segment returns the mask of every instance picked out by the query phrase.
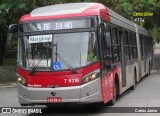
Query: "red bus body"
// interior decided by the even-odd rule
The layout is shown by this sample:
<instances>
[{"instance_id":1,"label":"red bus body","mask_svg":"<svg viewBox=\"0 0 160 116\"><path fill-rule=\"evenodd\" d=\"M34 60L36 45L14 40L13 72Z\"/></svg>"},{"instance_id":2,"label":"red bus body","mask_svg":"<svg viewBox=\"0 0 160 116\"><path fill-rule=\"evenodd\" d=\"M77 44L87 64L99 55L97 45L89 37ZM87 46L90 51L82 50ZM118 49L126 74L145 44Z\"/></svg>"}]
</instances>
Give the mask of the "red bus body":
<instances>
[{"instance_id":1,"label":"red bus body","mask_svg":"<svg viewBox=\"0 0 160 116\"><path fill-rule=\"evenodd\" d=\"M150 54L146 61L147 67L146 71L143 73L142 69L140 69L140 61L141 59L139 55L137 55L137 59L132 61L132 65L128 66L126 62L125 68L127 69L123 69L121 59L112 67L107 72L103 73L101 66L106 60L97 60L95 63L76 69L76 74L69 70L55 71L35 71L34 75L30 75L30 71L21 68L18 64L17 68L17 72L19 76L25 78L25 85L18 83L18 95L19 101L21 105L27 105L46 104L50 104L55 105L53 104L70 103L86 103L103 102L104 104L114 99L115 95L115 86L116 88L116 95L120 95L134 84L133 80L135 76L134 74L136 73L136 77L135 81L137 82L145 75L150 71L152 63L152 57ZM56 14L52 13L52 8L55 5L36 9L29 14L22 16L20 20L20 24L33 22L36 21L56 20L63 19L69 19L83 17L81 18L90 17L97 17L97 20L100 19L108 23L117 25L122 28L124 28L114 20L116 20L116 15L119 19L120 16L101 4L97 3L82 3L82 9L84 10L79 9L79 11L73 13L69 11L60 14ZM98 74L98 78L94 80L84 84L82 84L82 78L88 75L94 73ZM136 32L135 25L132 23L134 29L133 33L138 33L136 34L137 43L139 42L138 31ZM125 79L123 80L123 70L125 70ZM126 75L130 75L131 80L127 80L128 76ZM83 9L83 4L89 6ZM137 54L141 50L137 48ZM122 85L123 81L125 81L126 85ZM75 5L79 3L74 3L70 5ZM130 30L129 29L126 25L126 29ZM51 12L47 14L48 10ZM122 31L118 31L120 33ZM97 34L97 38L99 37ZM119 58L122 59L123 57ZM125 29L125 24L124 27Z\"/></svg>"}]
</instances>

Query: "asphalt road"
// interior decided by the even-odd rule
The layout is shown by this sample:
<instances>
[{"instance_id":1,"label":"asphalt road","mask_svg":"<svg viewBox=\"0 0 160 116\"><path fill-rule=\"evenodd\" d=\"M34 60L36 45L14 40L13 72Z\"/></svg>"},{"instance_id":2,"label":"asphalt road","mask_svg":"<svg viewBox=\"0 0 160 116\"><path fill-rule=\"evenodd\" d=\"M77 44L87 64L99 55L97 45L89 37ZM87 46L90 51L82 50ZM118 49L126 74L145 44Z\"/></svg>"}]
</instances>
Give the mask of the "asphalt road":
<instances>
[{"instance_id":1,"label":"asphalt road","mask_svg":"<svg viewBox=\"0 0 160 116\"><path fill-rule=\"evenodd\" d=\"M155 58L154 67L150 76L146 77L145 77L138 83L137 84L135 90L129 90L127 91L119 97L115 104L111 107L156 107L160 107L160 94L159 90L160 86L160 52L157 51L156 50L154 60ZM115 113L106 113L116 110L116 108L111 108L108 106L107 105L102 107L98 106L99 107L92 107L89 105L83 105L85 106L74 107L76 106L66 107L47 108L44 106L42 106L42 110L43 114L38 114L41 115L71 115L69 116L75 115L75 114L79 116L83 114L83 116L87 116L90 115L95 116L99 115L106 116L104 115L111 116L125 116L123 115L129 116L127 115L134 116L138 114L126 114L127 111L124 108L124 113L117 114ZM17 89L14 85L14 87L0 86L0 107L20 107L17 97ZM24 115L31 116L36 114L11 114L14 115ZM147 116L151 116L154 114L140 114L142 115ZM159 116L160 114L155 113L154 116L156 115Z\"/></svg>"}]
</instances>

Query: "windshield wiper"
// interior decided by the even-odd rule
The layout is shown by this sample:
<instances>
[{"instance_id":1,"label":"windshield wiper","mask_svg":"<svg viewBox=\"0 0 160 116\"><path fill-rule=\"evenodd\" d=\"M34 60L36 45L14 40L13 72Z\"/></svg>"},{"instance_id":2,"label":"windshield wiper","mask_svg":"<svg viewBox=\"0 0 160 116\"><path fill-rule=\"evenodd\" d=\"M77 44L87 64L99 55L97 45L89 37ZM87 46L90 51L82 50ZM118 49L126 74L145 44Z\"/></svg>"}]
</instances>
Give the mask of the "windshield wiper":
<instances>
[{"instance_id":1,"label":"windshield wiper","mask_svg":"<svg viewBox=\"0 0 160 116\"><path fill-rule=\"evenodd\" d=\"M37 62L31 70L30 72L30 76L33 76L35 72L36 69L42 60L44 58L39 58L38 62Z\"/></svg>"},{"instance_id":2,"label":"windshield wiper","mask_svg":"<svg viewBox=\"0 0 160 116\"><path fill-rule=\"evenodd\" d=\"M47 63L48 65L48 53L49 47L52 45L49 45L49 41L46 49L48 50L42 51L41 50L42 53L38 54L40 55L38 59L38 61L31 70L30 72L30 76L33 76L37 67L38 67L42 60L45 59L45 55L43 54L42 54L44 51L44 53L47 52L46 55ZM43 47L42 49L44 50L46 48Z\"/></svg>"},{"instance_id":3,"label":"windshield wiper","mask_svg":"<svg viewBox=\"0 0 160 116\"><path fill-rule=\"evenodd\" d=\"M75 69L67 62L61 57L63 56L61 56L57 53L54 54L57 56L69 69L70 67L70 69L73 73L77 73Z\"/></svg>"},{"instance_id":4,"label":"windshield wiper","mask_svg":"<svg viewBox=\"0 0 160 116\"><path fill-rule=\"evenodd\" d=\"M77 73L75 69L67 62L66 62L62 56L58 54L57 50L58 52L58 45L57 47L58 43L57 43L53 45L55 46L53 47L56 47L56 52L54 53L56 56L56 61L57 63L57 58L58 58L69 68L71 68L69 69L73 72L71 73Z\"/></svg>"},{"instance_id":5,"label":"windshield wiper","mask_svg":"<svg viewBox=\"0 0 160 116\"><path fill-rule=\"evenodd\" d=\"M67 67L69 67L72 72L73 73L77 73L75 69L67 62L65 61L61 55L59 55L57 51L58 51L57 46L58 44L57 43L53 45L55 46L53 47L56 47L56 54L55 52L56 58L56 62L58 57ZM45 57L41 57L37 58L40 59L38 61L31 70L30 72L30 76L33 76L35 72L36 69L40 63L44 58ZM42 54L42 56L43 56L43 55Z\"/></svg>"}]
</instances>

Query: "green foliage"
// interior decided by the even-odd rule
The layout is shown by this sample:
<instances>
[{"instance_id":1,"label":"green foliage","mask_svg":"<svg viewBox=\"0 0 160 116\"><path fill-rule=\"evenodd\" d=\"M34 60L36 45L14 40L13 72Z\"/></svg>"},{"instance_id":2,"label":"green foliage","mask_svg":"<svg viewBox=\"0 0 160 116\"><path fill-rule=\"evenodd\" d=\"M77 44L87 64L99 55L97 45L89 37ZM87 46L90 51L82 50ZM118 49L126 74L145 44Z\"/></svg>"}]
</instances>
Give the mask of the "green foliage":
<instances>
[{"instance_id":1,"label":"green foliage","mask_svg":"<svg viewBox=\"0 0 160 116\"><path fill-rule=\"evenodd\" d=\"M150 30L151 33L154 38L157 42L159 42L160 36L160 27L158 25L154 25L153 29Z\"/></svg>"},{"instance_id":2,"label":"green foliage","mask_svg":"<svg viewBox=\"0 0 160 116\"><path fill-rule=\"evenodd\" d=\"M131 18L133 10L133 5L129 3L125 2L123 2L122 4L121 2L121 6L123 10L123 12L121 12L121 15L125 16L123 17L128 17L128 19L131 19L132 17Z\"/></svg>"}]
</instances>

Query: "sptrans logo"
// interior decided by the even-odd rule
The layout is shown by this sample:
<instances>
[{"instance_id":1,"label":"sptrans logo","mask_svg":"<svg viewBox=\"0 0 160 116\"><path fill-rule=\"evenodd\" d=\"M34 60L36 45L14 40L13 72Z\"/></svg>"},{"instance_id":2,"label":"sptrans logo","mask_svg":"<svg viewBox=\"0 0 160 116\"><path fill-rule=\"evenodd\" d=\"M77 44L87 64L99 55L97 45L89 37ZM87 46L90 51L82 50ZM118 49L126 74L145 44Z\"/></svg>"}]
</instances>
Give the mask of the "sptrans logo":
<instances>
[{"instance_id":1,"label":"sptrans logo","mask_svg":"<svg viewBox=\"0 0 160 116\"><path fill-rule=\"evenodd\" d=\"M20 107L16 107L14 108L2 108L0 113L6 114L7 113L19 113L17 114L24 113L42 113L41 109L42 110L43 109L37 108L31 108L27 107L27 108L22 107L24 108Z\"/></svg>"}]
</instances>

